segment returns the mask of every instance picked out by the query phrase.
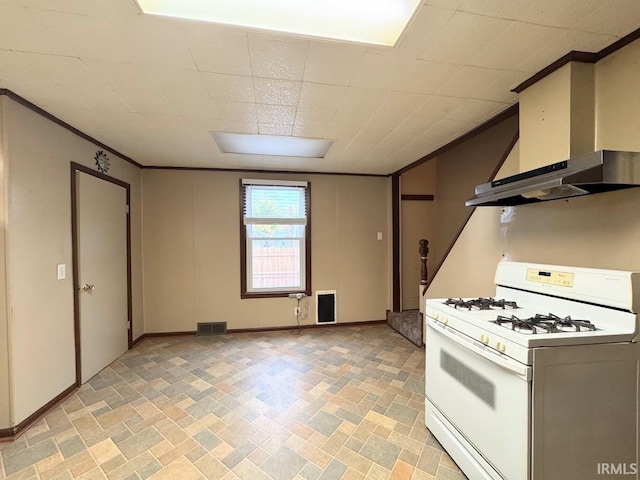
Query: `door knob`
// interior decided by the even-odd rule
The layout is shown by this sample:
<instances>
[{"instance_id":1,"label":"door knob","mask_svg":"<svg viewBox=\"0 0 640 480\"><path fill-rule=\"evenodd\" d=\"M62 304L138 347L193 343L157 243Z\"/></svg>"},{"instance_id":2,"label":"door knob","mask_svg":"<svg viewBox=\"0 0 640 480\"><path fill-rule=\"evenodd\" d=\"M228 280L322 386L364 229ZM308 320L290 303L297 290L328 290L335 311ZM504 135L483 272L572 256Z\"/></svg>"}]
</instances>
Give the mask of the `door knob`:
<instances>
[{"instance_id":1,"label":"door knob","mask_svg":"<svg viewBox=\"0 0 640 480\"><path fill-rule=\"evenodd\" d=\"M95 289L95 285L91 284L85 284L80 287L80 290L87 292L91 292Z\"/></svg>"}]
</instances>

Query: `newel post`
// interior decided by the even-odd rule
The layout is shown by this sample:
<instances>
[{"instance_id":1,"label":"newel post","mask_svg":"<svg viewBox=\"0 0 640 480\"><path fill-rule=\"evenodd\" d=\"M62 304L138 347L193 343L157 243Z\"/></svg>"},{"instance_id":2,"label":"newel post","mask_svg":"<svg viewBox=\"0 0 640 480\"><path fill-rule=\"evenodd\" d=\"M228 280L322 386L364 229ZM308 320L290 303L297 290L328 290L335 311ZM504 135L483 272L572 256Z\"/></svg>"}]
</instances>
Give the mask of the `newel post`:
<instances>
[{"instance_id":1,"label":"newel post","mask_svg":"<svg viewBox=\"0 0 640 480\"><path fill-rule=\"evenodd\" d=\"M419 239L419 249L421 265L421 281L420 283L423 287L422 296L426 293L428 281L427 258L429 250L428 246L429 242L425 239Z\"/></svg>"}]
</instances>

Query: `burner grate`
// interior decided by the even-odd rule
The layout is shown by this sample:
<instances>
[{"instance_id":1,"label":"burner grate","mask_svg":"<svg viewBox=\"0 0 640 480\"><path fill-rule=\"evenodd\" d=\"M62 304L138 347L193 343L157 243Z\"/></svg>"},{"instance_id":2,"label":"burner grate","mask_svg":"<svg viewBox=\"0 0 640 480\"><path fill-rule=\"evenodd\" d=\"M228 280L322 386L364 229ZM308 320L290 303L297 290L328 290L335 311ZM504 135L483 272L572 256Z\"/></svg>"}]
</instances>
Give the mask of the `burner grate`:
<instances>
[{"instance_id":1,"label":"burner grate","mask_svg":"<svg viewBox=\"0 0 640 480\"><path fill-rule=\"evenodd\" d=\"M520 332L534 334L541 330L545 333L557 333L578 332L586 330L591 331L596 331L596 326L587 320L572 319L571 316L561 317L550 313L547 315L537 314L533 317L521 319L513 315L509 317L499 315L496 319L490 322Z\"/></svg>"},{"instance_id":2,"label":"burner grate","mask_svg":"<svg viewBox=\"0 0 640 480\"><path fill-rule=\"evenodd\" d=\"M482 297L468 300L449 298L444 303L457 309L478 310L507 309L514 309L519 308L516 302L503 299L498 300L491 297L486 298Z\"/></svg>"}]
</instances>

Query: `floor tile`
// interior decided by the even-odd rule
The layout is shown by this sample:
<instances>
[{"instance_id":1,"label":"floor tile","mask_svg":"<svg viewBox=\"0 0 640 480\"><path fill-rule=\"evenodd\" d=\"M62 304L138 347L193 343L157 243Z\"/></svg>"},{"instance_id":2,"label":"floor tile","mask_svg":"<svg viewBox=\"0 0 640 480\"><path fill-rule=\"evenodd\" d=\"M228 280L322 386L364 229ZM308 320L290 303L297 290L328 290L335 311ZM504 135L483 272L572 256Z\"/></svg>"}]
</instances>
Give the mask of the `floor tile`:
<instances>
[{"instance_id":1,"label":"floor tile","mask_svg":"<svg viewBox=\"0 0 640 480\"><path fill-rule=\"evenodd\" d=\"M338 480L461 480L466 479L424 424L424 349L414 346L384 324L306 330L294 337L287 331L231 334L212 337L149 337L106 368L14 442L0 444L0 479L21 480L205 480Z\"/></svg>"},{"instance_id":2,"label":"floor tile","mask_svg":"<svg viewBox=\"0 0 640 480\"><path fill-rule=\"evenodd\" d=\"M292 480L307 462L304 458L292 451L288 448L283 446L264 462L260 467L263 470L275 480Z\"/></svg>"},{"instance_id":3,"label":"floor tile","mask_svg":"<svg viewBox=\"0 0 640 480\"><path fill-rule=\"evenodd\" d=\"M401 448L386 440L372 434L360 451L361 455L369 459L388 470L392 469L399 454L400 454Z\"/></svg>"}]
</instances>

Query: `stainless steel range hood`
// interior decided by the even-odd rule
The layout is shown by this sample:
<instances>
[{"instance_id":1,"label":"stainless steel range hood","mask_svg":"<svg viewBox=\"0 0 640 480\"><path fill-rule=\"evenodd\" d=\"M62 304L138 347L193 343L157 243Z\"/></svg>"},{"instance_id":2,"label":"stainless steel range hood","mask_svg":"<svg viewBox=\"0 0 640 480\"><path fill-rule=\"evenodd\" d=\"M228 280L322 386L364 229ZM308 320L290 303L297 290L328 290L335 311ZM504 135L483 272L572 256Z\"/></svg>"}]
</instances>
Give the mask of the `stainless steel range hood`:
<instances>
[{"instance_id":1,"label":"stainless steel range hood","mask_svg":"<svg viewBox=\"0 0 640 480\"><path fill-rule=\"evenodd\" d=\"M603 192L640 186L640 153L603 150L594 152L480 185L475 188L475 196L466 202L466 206L512 206Z\"/></svg>"}]
</instances>

